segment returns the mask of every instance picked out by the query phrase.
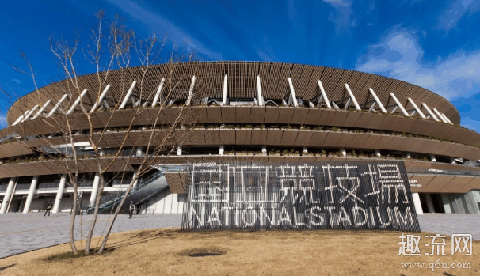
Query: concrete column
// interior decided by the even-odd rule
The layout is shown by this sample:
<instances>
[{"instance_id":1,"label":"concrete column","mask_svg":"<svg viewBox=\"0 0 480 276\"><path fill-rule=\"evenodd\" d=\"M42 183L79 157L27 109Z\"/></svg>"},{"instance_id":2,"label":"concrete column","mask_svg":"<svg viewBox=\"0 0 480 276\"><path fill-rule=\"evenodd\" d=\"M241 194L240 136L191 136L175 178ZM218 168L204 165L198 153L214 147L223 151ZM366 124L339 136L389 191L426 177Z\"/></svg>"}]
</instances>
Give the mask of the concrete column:
<instances>
[{"instance_id":1,"label":"concrete column","mask_svg":"<svg viewBox=\"0 0 480 276\"><path fill-rule=\"evenodd\" d=\"M431 162L436 162L436 157L433 155L431 155L430 158Z\"/></svg>"},{"instance_id":2,"label":"concrete column","mask_svg":"<svg viewBox=\"0 0 480 276\"><path fill-rule=\"evenodd\" d=\"M138 180L135 180L134 185L133 183L132 189L136 188L139 183L139 178L136 179ZM133 178L138 171L139 170L135 171L132 177Z\"/></svg>"},{"instance_id":3,"label":"concrete column","mask_svg":"<svg viewBox=\"0 0 480 276\"><path fill-rule=\"evenodd\" d=\"M266 154L267 152L267 147L266 146L262 146L261 152L263 153L261 154Z\"/></svg>"},{"instance_id":4,"label":"concrete column","mask_svg":"<svg viewBox=\"0 0 480 276\"><path fill-rule=\"evenodd\" d=\"M13 189L16 179L15 177L11 177L9 182L3 201L2 206L1 204L0 214L2 214L6 213L6 210L11 198Z\"/></svg>"},{"instance_id":5,"label":"concrete column","mask_svg":"<svg viewBox=\"0 0 480 276\"><path fill-rule=\"evenodd\" d=\"M412 153L408 152L407 151L406 156L407 159L411 158L411 154Z\"/></svg>"},{"instance_id":6,"label":"concrete column","mask_svg":"<svg viewBox=\"0 0 480 276\"><path fill-rule=\"evenodd\" d=\"M308 151L307 147L303 147L303 153L306 154L308 153Z\"/></svg>"},{"instance_id":7,"label":"concrete column","mask_svg":"<svg viewBox=\"0 0 480 276\"><path fill-rule=\"evenodd\" d=\"M473 201L474 199L474 204L478 205L477 206L478 211L480 214L480 191L470 191L471 194L472 192Z\"/></svg>"},{"instance_id":8,"label":"concrete column","mask_svg":"<svg viewBox=\"0 0 480 276\"><path fill-rule=\"evenodd\" d=\"M418 193L412 193L413 201L415 208L417 214L423 214L422 206L421 205L421 201Z\"/></svg>"},{"instance_id":9,"label":"concrete column","mask_svg":"<svg viewBox=\"0 0 480 276\"><path fill-rule=\"evenodd\" d=\"M143 147L139 147L136 149L136 153L135 155L136 157L140 157L144 156Z\"/></svg>"},{"instance_id":10,"label":"concrete column","mask_svg":"<svg viewBox=\"0 0 480 276\"><path fill-rule=\"evenodd\" d=\"M340 151L343 157L346 157L346 151L343 147L341 150L340 148Z\"/></svg>"},{"instance_id":11,"label":"concrete column","mask_svg":"<svg viewBox=\"0 0 480 276\"><path fill-rule=\"evenodd\" d=\"M177 154L178 156L182 155L182 147L181 146L177 146Z\"/></svg>"},{"instance_id":12,"label":"concrete column","mask_svg":"<svg viewBox=\"0 0 480 276\"><path fill-rule=\"evenodd\" d=\"M96 173L93 181L93 185L91 194L90 199L90 207L91 207L95 206L96 196L97 196L98 188L100 181L100 177L98 173Z\"/></svg>"},{"instance_id":13,"label":"concrete column","mask_svg":"<svg viewBox=\"0 0 480 276\"><path fill-rule=\"evenodd\" d=\"M464 195L464 199L466 203L468 209L468 213L471 214L475 214L479 213L479 210L478 205L475 199L474 192L475 191L471 191L465 194Z\"/></svg>"},{"instance_id":14,"label":"concrete column","mask_svg":"<svg viewBox=\"0 0 480 276\"><path fill-rule=\"evenodd\" d=\"M447 195L445 194L441 194L441 196L443 204L444 210L446 214L451 214L452 212L450 204L450 202Z\"/></svg>"},{"instance_id":15,"label":"concrete column","mask_svg":"<svg viewBox=\"0 0 480 276\"><path fill-rule=\"evenodd\" d=\"M380 150L375 150L375 154L377 157L381 157L381 155Z\"/></svg>"},{"instance_id":16,"label":"concrete column","mask_svg":"<svg viewBox=\"0 0 480 276\"><path fill-rule=\"evenodd\" d=\"M59 212L60 203L63 196L66 180L67 175L63 174L65 175L62 175L60 180L58 189L57 194L55 199L55 203L52 212L54 214Z\"/></svg>"},{"instance_id":17,"label":"concrete column","mask_svg":"<svg viewBox=\"0 0 480 276\"><path fill-rule=\"evenodd\" d=\"M38 176L33 176L32 179L31 185L29 191L25 204L24 210L23 213L26 214L29 212L30 206L34 195L36 190L37 180L38 182Z\"/></svg>"},{"instance_id":18,"label":"concrete column","mask_svg":"<svg viewBox=\"0 0 480 276\"><path fill-rule=\"evenodd\" d=\"M427 202L427 206L429 210L427 211L430 213L435 213L435 209L433 203L432 198L430 194L426 194L425 197Z\"/></svg>"},{"instance_id":19,"label":"concrete column","mask_svg":"<svg viewBox=\"0 0 480 276\"><path fill-rule=\"evenodd\" d=\"M456 206L458 211L457 213L460 214L468 214L468 208L466 211L465 208L463 197L463 195L461 194L456 194L455 197Z\"/></svg>"},{"instance_id":20,"label":"concrete column","mask_svg":"<svg viewBox=\"0 0 480 276\"><path fill-rule=\"evenodd\" d=\"M472 191L473 194L476 202L480 202L480 191L478 190L476 191Z\"/></svg>"},{"instance_id":21,"label":"concrete column","mask_svg":"<svg viewBox=\"0 0 480 276\"><path fill-rule=\"evenodd\" d=\"M220 146L219 149L219 155L224 155L224 146Z\"/></svg>"}]
</instances>

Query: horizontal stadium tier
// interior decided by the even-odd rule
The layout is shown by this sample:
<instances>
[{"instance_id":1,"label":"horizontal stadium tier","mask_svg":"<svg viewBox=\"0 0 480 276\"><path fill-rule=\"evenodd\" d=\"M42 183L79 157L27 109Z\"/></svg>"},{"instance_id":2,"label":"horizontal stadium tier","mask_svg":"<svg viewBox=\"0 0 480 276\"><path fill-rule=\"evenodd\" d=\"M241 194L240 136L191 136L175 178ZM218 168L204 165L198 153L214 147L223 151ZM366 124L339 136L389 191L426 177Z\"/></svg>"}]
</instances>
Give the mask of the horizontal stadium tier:
<instances>
[{"instance_id":1,"label":"horizontal stadium tier","mask_svg":"<svg viewBox=\"0 0 480 276\"><path fill-rule=\"evenodd\" d=\"M155 144L163 143L166 147L174 148L174 154L157 158L158 165L217 162L304 162L347 161L364 162L396 160L404 162L418 212L478 213L480 204L480 134L460 126L460 116L455 107L444 98L424 88L391 78L350 70L296 64L257 62L189 62L130 68L82 76L50 84L22 97L12 105L7 116L8 127L0 130L0 197L3 201L0 212L42 210L47 200L56 201L54 211L70 211L73 198L66 176L69 172L65 163L74 161L57 153L58 149L70 147L65 135L65 129L72 129L74 146L79 157L79 170L84 180L81 190L89 198L83 198L86 207L93 204L99 183L89 132L101 149L102 162L108 163L121 146L121 151L106 175L110 181L105 190L107 200L102 205L106 210L115 206L116 194L126 190L127 180L114 178L120 172L133 173L143 159L159 153L145 150L152 136ZM154 173L155 179L142 180L145 187L162 187L150 192L140 191L135 198L146 213L180 212L187 189L182 173ZM192 123L192 128L177 127L172 137L162 142L181 113L182 123ZM159 185L165 178L170 187Z\"/></svg>"},{"instance_id":2,"label":"horizontal stadium tier","mask_svg":"<svg viewBox=\"0 0 480 276\"><path fill-rule=\"evenodd\" d=\"M442 97L424 88L401 81L372 74L334 68L283 63L243 62L203 62L195 63L166 64L149 67L136 67L123 70L116 70L101 74L100 79L106 79L100 87L97 74L85 75L75 80L82 93L86 89L85 94L75 91L70 79L51 84L21 98L14 103L7 116L8 123L13 124L21 115L37 106L35 111L39 111L47 101L51 101L42 112L48 113L54 108L55 104L65 96L64 102L73 105L79 94L83 94L82 102L86 109L93 107L106 85L110 86L104 98L109 106L122 103L126 95L135 97L141 95L142 105L145 101L152 103L159 86L162 85L162 94L169 94L172 101L186 101L191 94L191 100L216 99L226 103L244 99L254 99L261 101L260 105L268 105L268 101L288 100L293 91L292 106L302 104L306 101L316 106L320 101L333 108L337 105L345 106L348 99L352 100L346 105L358 110L363 109L369 110L373 104L380 103L377 109L400 113L406 115L417 110L419 116L430 116L436 121L444 121L443 115L454 124L460 124L459 113L453 105ZM134 89L130 89L134 81Z\"/></svg>"}]
</instances>

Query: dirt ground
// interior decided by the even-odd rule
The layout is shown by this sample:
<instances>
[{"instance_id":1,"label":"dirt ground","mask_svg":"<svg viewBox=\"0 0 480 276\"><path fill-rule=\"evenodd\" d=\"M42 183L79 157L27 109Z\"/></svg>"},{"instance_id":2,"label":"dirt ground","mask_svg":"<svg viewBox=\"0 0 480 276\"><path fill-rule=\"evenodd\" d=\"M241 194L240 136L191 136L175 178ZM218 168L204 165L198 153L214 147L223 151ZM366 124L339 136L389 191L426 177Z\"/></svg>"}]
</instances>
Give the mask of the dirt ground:
<instances>
[{"instance_id":1,"label":"dirt ground","mask_svg":"<svg viewBox=\"0 0 480 276\"><path fill-rule=\"evenodd\" d=\"M310 231L269 231L247 232L221 231L203 232L182 232L177 229L158 229L112 234L107 247L114 250L106 254L76 258L51 260L52 256L70 252L69 244L61 245L0 259L0 275L163 275L345 275L480 275L479 241L473 241L473 256L467 256L457 253L451 257L450 238L446 237L445 256L426 256L424 252L431 252L431 247L426 247L425 243L431 244L431 238L426 238L427 233L415 234L422 236L419 245L422 256L398 256L401 232L381 231L362 231L332 230ZM426 268L403 268L402 263L425 263ZM82 248L85 244L78 241L78 247ZM436 264L437 269L433 264L433 272L428 263ZM97 247L98 237L92 244ZM459 262L462 268L457 268ZM443 268L447 263L449 268ZM451 268L453 262L455 268Z\"/></svg>"}]
</instances>

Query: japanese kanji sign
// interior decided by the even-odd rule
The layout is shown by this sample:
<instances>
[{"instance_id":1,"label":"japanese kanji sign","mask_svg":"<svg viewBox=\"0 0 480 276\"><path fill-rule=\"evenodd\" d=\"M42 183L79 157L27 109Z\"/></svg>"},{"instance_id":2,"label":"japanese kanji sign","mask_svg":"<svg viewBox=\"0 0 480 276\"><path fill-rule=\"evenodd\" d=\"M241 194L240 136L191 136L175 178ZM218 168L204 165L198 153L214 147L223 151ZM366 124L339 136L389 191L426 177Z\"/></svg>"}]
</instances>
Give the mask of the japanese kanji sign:
<instances>
[{"instance_id":1,"label":"japanese kanji sign","mask_svg":"<svg viewBox=\"0 0 480 276\"><path fill-rule=\"evenodd\" d=\"M185 209L182 225L185 229L234 228L289 228L300 229L333 228L356 229L387 229L420 232L420 229L413 203L408 180L403 162L338 162L284 163L266 162L264 163L218 163L194 164L188 167L187 181L188 189L188 200Z\"/></svg>"}]
</instances>

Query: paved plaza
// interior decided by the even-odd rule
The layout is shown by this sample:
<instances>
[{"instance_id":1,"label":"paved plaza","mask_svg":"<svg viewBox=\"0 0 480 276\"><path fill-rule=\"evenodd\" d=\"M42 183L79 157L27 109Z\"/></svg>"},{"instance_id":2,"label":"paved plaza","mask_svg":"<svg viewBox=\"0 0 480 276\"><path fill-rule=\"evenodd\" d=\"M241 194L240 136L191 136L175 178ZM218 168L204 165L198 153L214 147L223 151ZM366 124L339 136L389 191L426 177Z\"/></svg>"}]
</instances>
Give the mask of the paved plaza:
<instances>
[{"instance_id":1,"label":"paved plaza","mask_svg":"<svg viewBox=\"0 0 480 276\"><path fill-rule=\"evenodd\" d=\"M70 242L68 232L70 221L70 215L67 213L53 214L49 217L44 217L43 214L37 213L24 214L18 213L0 215L0 258L24 252ZM181 215L134 215L130 220L126 214L120 214L117 218L112 229L112 233L144 229L180 227L181 223ZM75 239L79 240L81 237L80 227L82 226L83 230L83 238L86 237L88 225L93 215L82 215L82 222L77 215L76 224ZM97 223L94 232L94 236L100 236L107 228L108 219L114 217L109 215L99 215Z\"/></svg>"},{"instance_id":2,"label":"paved plaza","mask_svg":"<svg viewBox=\"0 0 480 276\"><path fill-rule=\"evenodd\" d=\"M0 259L12 255L68 242L69 238L68 234L69 218L69 214L56 214L49 217L43 217L43 214L34 213L30 214L22 214L17 213L11 214L0 215ZM480 215L442 214L425 214L419 216L419 220L422 231L444 234L450 235L454 233L468 233L473 235L474 239L480 240ZM137 215L129 220L127 215L119 215L114 225L112 232L119 232L144 229L178 227L181 225L181 215ZM109 215L99 215L99 219L94 234L96 236L100 236L105 229ZM91 215L83 215L82 220L83 237L86 237L86 232ZM77 217L76 225L76 229L80 228L80 217ZM76 239L80 239L80 231L76 230Z\"/></svg>"}]
</instances>

